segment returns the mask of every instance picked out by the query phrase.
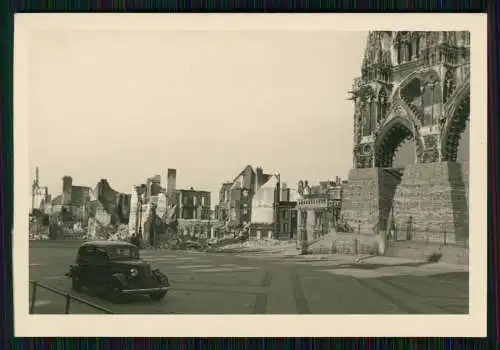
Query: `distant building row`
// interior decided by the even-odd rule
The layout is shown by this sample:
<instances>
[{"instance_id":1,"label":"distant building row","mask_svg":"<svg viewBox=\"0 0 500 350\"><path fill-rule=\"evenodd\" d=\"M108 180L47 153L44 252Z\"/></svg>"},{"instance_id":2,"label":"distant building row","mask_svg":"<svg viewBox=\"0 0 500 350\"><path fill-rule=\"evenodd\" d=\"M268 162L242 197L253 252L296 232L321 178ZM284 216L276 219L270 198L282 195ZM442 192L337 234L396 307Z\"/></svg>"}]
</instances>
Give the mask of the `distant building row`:
<instances>
[{"instance_id":1,"label":"distant building row","mask_svg":"<svg viewBox=\"0 0 500 350\"><path fill-rule=\"evenodd\" d=\"M261 167L253 167L248 165L230 182L223 183L220 190L218 203L215 207L215 218L225 222L234 227L249 227L250 237L258 239L266 237L284 239L297 238L298 227L310 235L315 235L325 233L333 226L339 218L342 198L342 188L345 183L338 177L333 181L325 181L316 186L309 186L308 181L300 181L296 189L290 189L281 179L279 174L266 174Z\"/></svg>"},{"instance_id":2,"label":"distant building row","mask_svg":"<svg viewBox=\"0 0 500 350\"><path fill-rule=\"evenodd\" d=\"M307 234L310 238L327 232L339 219L341 207L343 188L346 182L337 177L334 181L324 181L312 186L307 181L299 181L296 189L288 188L286 183L281 181L280 175L265 173L262 168L248 165L230 182L223 183L219 193L219 200L212 215L211 206L211 192L192 189L176 189L177 169L168 169L166 187L162 187L160 175L153 176L144 183L133 187L130 194L121 193L112 189L107 180L103 178L94 188L74 185L71 176L64 176L62 180L62 193L54 198L49 195L47 188L39 185L39 172L37 168L32 190L32 209L54 216L59 220L70 222L78 222L95 226L120 225L127 225L130 233L142 232L145 236L151 220L158 219L165 223L178 219L208 221L212 219L224 222L231 228L247 228L251 238L257 239L266 238L291 239L298 238L298 234Z\"/></svg>"},{"instance_id":3,"label":"distant building row","mask_svg":"<svg viewBox=\"0 0 500 350\"><path fill-rule=\"evenodd\" d=\"M106 179L102 179L94 188L86 186L74 186L72 177L64 176L62 180L62 193L53 198L48 192L47 187L40 186L39 171L37 167L35 179L32 186L32 201L31 210L38 212L57 216L60 220L86 223L90 217L98 217L103 225L111 223L116 224L129 224L130 218L135 216L135 212L131 208L137 206L138 200L142 205L153 204L160 210L175 209L175 217L188 220L192 219L209 220L211 216L211 200L210 192L191 189L176 189L176 169L168 169L166 189L162 187L160 174L148 179L146 183L133 187L131 194L121 193L114 190Z\"/></svg>"}]
</instances>

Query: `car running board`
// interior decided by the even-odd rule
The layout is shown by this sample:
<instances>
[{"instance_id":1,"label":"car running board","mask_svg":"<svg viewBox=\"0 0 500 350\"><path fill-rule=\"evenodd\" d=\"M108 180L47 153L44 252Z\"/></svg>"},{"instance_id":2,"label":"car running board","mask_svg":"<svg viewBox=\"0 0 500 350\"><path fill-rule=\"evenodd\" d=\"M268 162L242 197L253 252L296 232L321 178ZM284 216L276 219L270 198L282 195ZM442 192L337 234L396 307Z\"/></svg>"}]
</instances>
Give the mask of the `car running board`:
<instances>
[{"instance_id":1,"label":"car running board","mask_svg":"<svg viewBox=\"0 0 500 350\"><path fill-rule=\"evenodd\" d=\"M151 293L162 292L166 292L172 288L168 287L159 287L158 288L154 288L134 289L123 289L122 288L121 293L126 294L140 294Z\"/></svg>"}]
</instances>

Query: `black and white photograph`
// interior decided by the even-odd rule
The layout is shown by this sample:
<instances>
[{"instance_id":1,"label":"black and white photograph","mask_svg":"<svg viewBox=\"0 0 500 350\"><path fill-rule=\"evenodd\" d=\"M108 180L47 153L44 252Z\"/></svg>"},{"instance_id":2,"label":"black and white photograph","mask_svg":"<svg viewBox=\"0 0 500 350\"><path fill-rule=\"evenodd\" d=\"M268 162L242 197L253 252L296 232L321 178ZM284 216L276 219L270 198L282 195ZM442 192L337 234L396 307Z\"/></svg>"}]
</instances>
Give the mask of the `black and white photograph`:
<instances>
[{"instance_id":1,"label":"black and white photograph","mask_svg":"<svg viewBox=\"0 0 500 350\"><path fill-rule=\"evenodd\" d=\"M168 336L192 332L214 326L214 335L248 335L268 331L269 335L414 336L453 335L457 332L485 332L486 314L486 19L480 15L453 15L434 22L441 15L339 15L279 18L268 16L219 15L219 20L196 20L190 15L86 16L56 15L24 15L16 18L15 81L15 183L14 272L16 319L26 335L126 335ZM142 334L131 334L139 323L153 325ZM150 317L167 316L163 334L158 319Z\"/></svg>"}]
</instances>

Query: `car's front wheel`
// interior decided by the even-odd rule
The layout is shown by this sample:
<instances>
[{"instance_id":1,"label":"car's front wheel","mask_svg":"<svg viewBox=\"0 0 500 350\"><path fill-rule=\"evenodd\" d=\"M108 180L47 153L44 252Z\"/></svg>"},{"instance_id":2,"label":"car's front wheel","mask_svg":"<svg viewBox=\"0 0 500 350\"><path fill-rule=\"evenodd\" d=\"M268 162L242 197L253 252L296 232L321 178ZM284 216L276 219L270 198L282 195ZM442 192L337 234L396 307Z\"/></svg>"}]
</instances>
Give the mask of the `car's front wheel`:
<instances>
[{"instance_id":1,"label":"car's front wheel","mask_svg":"<svg viewBox=\"0 0 500 350\"><path fill-rule=\"evenodd\" d=\"M82 290L82 286L81 282L76 276L72 276L72 289L76 292L81 292Z\"/></svg>"},{"instance_id":2,"label":"car's front wheel","mask_svg":"<svg viewBox=\"0 0 500 350\"><path fill-rule=\"evenodd\" d=\"M121 292L121 284L118 280L114 279L107 285L107 293L111 300L115 302L119 302L122 301L123 295Z\"/></svg>"},{"instance_id":3,"label":"car's front wheel","mask_svg":"<svg viewBox=\"0 0 500 350\"><path fill-rule=\"evenodd\" d=\"M158 301L163 299L166 296L167 292L165 291L161 292L152 293L151 296L150 294L151 299L156 300Z\"/></svg>"}]
</instances>

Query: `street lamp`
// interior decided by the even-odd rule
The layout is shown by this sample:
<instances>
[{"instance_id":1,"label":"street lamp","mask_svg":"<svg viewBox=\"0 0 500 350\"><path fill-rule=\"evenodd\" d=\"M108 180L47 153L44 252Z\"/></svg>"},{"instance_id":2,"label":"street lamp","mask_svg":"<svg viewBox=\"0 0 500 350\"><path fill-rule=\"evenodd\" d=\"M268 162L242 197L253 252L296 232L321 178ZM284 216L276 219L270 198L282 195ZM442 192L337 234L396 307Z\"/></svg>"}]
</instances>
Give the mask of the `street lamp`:
<instances>
[{"instance_id":1,"label":"street lamp","mask_svg":"<svg viewBox=\"0 0 500 350\"><path fill-rule=\"evenodd\" d=\"M280 184L281 186L280 179L280 173L278 173L277 175L276 173L277 181L277 187L276 185L277 192L274 203L274 211L275 221L274 237L276 240L278 236L279 226L279 212L278 214L279 205L281 194L281 189Z\"/></svg>"},{"instance_id":2,"label":"street lamp","mask_svg":"<svg viewBox=\"0 0 500 350\"><path fill-rule=\"evenodd\" d=\"M142 202L143 195L141 194L138 199L138 232L137 234L139 242L142 238L142 210L143 200Z\"/></svg>"}]
</instances>

